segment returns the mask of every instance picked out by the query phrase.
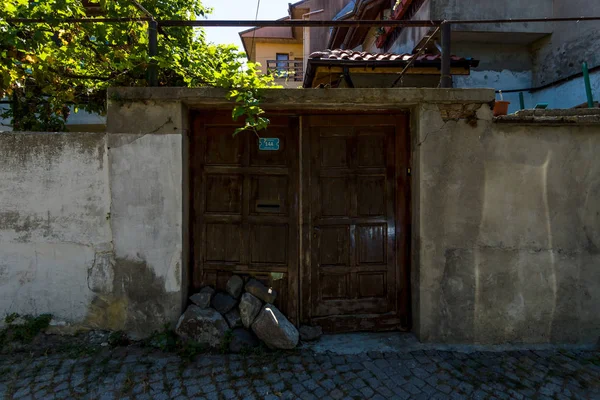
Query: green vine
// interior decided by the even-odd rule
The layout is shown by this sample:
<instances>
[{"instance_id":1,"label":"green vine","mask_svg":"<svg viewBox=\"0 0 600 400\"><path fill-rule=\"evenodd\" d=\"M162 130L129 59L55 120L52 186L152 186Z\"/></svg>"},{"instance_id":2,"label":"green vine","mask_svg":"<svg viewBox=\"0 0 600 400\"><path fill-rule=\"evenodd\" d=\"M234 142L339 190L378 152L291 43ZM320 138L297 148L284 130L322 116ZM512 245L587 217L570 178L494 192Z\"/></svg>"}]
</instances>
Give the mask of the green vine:
<instances>
[{"instance_id":1,"label":"green vine","mask_svg":"<svg viewBox=\"0 0 600 400\"><path fill-rule=\"evenodd\" d=\"M10 101L10 107L0 110L0 117L10 119L14 130L63 131L72 112L82 109L89 112L103 114L106 110L106 88L111 87L148 86L147 71L150 63L157 63L159 70L159 86L218 87L227 89L229 99L235 102L233 113L234 120L244 116L243 126L234 133L249 130L256 132L266 128L269 122L260 106L260 89L274 87L272 76L259 74L258 65L245 62L245 55L232 45L217 45L207 42L203 31L187 27L159 27L158 56L148 56L148 27L145 21L110 24L104 23L64 23L59 21L71 18L130 18L134 16L146 17L130 0L91 0L85 3L101 8L101 14L89 13L81 0L3 0L0 9L0 98ZM211 12L198 0L142 0L138 2L157 19L192 20ZM7 23L8 18L43 19L45 23Z\"/></svg>"}]
</instances>

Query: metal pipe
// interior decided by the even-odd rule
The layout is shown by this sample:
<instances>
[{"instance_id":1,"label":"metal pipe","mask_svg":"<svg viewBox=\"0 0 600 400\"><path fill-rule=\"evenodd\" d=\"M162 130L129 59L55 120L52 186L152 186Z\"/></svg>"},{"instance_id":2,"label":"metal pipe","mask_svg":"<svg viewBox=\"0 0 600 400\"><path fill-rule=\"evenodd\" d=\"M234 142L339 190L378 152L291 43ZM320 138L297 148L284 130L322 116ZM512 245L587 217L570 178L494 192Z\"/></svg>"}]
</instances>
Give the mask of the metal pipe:
<instances>
[{"instance_id":1,"label":"metal pipe","mask_svg":"<svg viewBox=\"0 0 600 400\"><path fill-rule=\"evenodd\" d=\"M173 26L210 27L244 27L248 26L257 27L365 27L382 26L405 27L425 27L438 26L441 21L423 21L401 20L402 21L386 20L338 21L316 20L306 19L308 20L285 20L271 21L259 20L255 21L243 20L230 21L216 20L177 21L159 21L161 25L166 27Z\"/></svg>"},{"instance_id":2,"label":"metal pipe","mask_svg":"<svg viewBox=\"0 0 600 400\"><path fill-rule=\"evenodd\" d=\"M587 62L583 62L582 68L583 68L584 81L585 85L586 94L587 98L588 108L593 108L594 106L593 93L592 95L591 85L588 66Z\"/></svg>"},{"instance_id":3,"label":"metal pipe","mask_svg":"<svg viewBox=\"0 0 600 400\"><path fill-rule=\"evenodd\" d=\"M72 18L59 20L55 20L49 21L45 19L39 18L35 19L19 18L9 18L4 21L11 23L23 23L27 24L46 23L52 25L67 23L117 23L140 22L148 22L152 18L140 17L138 18Z\"/></svg>"},{"instance_id":4,"label":"metal pipe","mask_svg":"<svg viewBox=\"0 0 600 400\"><path fill-rule=\"evenodd\" d=\"M585 17L574 17L552 18L540 18L518 19L493 19L471 20L449 20L453 24L475 24L498 23L515 23L544 22L572 22L595 21L600 20L600 16L589 17Z\"/></svg>"},{"instance_id":5,"label":"metal pipe","mask_svg":"<svg viewBox=\"0 0 600 400\"><path fill-rule=\"evenodd\" d=\"M452 88L451 63L451 33L452 27L451 23L445 21L441 26L442 59L441 62L441 73L440 88Z\"/></svg>"},{"instance_id":6,"label":"metal pipe","mask_svg":"<svg viewBox=\"0 0 600 400\"><path fill-rule=\"evenodd\" d=\"M325 12L324 11L324 9L319 9L321 10L316 10L308 13L302 14L302 18L303 20L307 17L321 13Z\"/></svg>"},{"instance_id":7,"label":"metal pipe","mask_svg":"<svg viewBox=\"0 0 600 400\"><path fill-rule=\"evenodd\" d=\"M157 32L158 25L156 21L153 20L148 22L149 48L149 56L154 57L158 55L158 30ZM151 60L148 67L148 80L150 86L158 86L158 68L156 60Z\"/></svg>"},{"instance_id":8,"label":"metal pipe","mask_svg":"<svg viewBox=\"0 0 600 400\"><path fill-rule=\"evenodd\" d=\"M312 20L280 20L276 21L264 20L168 20L158 21L159 25L167 27L172 26L205 27L327 27L378 27L382 26L399 27L434 27L446 22L453 24L482 24L491 23L500 24L523 23L600 21L600 16L594 17L564 18L500 19L474 20L367 20L329 21L322 20L318 21ZM4 21L11 23L45 23L50 24L73 23L105 23L146 22L151 20L151 18L139 17L141 18L73 18L60 20L32 19L10 18Z\"/></svg>"},{"instance_id":9,"label":"metal pipe","mask_svg":"<svg viewBox=\"0 0 600 400\"><path fill-rule=\"evenodd\" d=\"M525 109L524 95L523 92L519 92L520 109L523 110Z\"/></svg>"}]
</instances>

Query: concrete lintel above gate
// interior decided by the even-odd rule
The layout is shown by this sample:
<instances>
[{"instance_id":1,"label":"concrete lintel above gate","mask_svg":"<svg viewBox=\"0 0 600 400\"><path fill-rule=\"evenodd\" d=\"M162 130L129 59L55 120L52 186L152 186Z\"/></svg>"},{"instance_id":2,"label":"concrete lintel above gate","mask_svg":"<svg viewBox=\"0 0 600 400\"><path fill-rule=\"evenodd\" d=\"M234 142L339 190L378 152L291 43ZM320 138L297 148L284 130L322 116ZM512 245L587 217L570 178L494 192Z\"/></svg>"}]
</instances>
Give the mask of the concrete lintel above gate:
<instances>
[{"instance_id":1,"label":"concrete lintel above gate","mask_svg":"<svg viewBox=\"0 0 600 400\"><path fill-rule=\"evenodd\" d=\"M365 110L398 109L425 103L491 103L494 99L494 89L442 89L420 88L402 88L386 89L376 88L374 89L338 89L334 90L322 89L307 90L289 89L269 89L263 91L262 107L268 110ZM128 107L135 108L131 103L139 103L146 107L153 104L157 106L174 107L178 102L191 108L231 108L232 103L226 99L225 89L207 88L177 88L173 87L155 88L110 88L108 94L109 101L108 132L123 132L122 121L115 121L129 115ZM149 111L143 111L149 118L156 119L156 115ZM163 108L160 114L165 115L169 110ZM148 121L134 121L146 125ZM176 130L172 125L166 129ZM180 115L181 109L175 114Z\"/></svg>"},{"instance_id":2,"label":"concrete lintel above gate","mask_svg":"<svg viewBox=\"0 0 600 400\"><path fill-rule=\"evenodd\" d=\"M107 134L181 134L186 131L188 124L188 117L186 108L182 101L178 100L141 98L134 101L122 97L117 93L110 93L109 97L107 111Z\"/></svg>"}]
</instances>

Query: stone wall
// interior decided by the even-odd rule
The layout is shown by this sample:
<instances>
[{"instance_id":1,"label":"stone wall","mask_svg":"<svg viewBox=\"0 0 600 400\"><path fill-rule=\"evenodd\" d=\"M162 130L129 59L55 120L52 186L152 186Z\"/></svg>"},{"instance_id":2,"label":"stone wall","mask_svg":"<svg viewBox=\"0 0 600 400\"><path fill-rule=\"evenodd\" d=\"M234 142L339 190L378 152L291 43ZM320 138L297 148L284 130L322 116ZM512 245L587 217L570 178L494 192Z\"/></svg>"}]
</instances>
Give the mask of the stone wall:
<instances>
[{"instance_id":1,"label":"stone wall","mask_svg":"<svg viewBox=\"0 0 600 400\"><path fill-rule=\"evenodd\" d=\"M489 107L483 106L477 113L478 119L449 119L446 112L437 105L421 105L419 109L419 125L413 148L415 177L413 263L413 278L415 329L422 341L477 343L595 343L600 335L600 267L600 161L597 156L600 149L600 125L597 118L578 118L588 124L577 123L579 119L554 116L535 118L513 118L511 123L492 122Z\"/></svg>"}]
</instances>

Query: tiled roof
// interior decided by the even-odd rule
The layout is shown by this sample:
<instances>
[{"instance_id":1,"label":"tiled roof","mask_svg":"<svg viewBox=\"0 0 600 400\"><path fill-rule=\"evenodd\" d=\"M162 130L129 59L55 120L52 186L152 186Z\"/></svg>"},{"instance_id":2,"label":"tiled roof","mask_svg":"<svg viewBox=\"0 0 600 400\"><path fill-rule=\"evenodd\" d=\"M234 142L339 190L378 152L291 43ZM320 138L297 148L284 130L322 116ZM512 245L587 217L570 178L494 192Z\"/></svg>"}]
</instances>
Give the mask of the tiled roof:
<instances>
[{"instance_id":1,"label":"tiled roof","mask_svg":"<svg viewBox=\"0 0 600 400\"><path fill-rule=\"evenodd\" d=\"M374 53L353 51L336 49L337 50L329 50L314 52L308 58L314 60L349 61L366 62L374 61L378 62L391 61L407 62L414 58L414 54ZM441 54L421 54L416 59L416 61L441 61ZM452 61L472 61L472 59L452 56Z\"/></svg>"}]
</instances>

